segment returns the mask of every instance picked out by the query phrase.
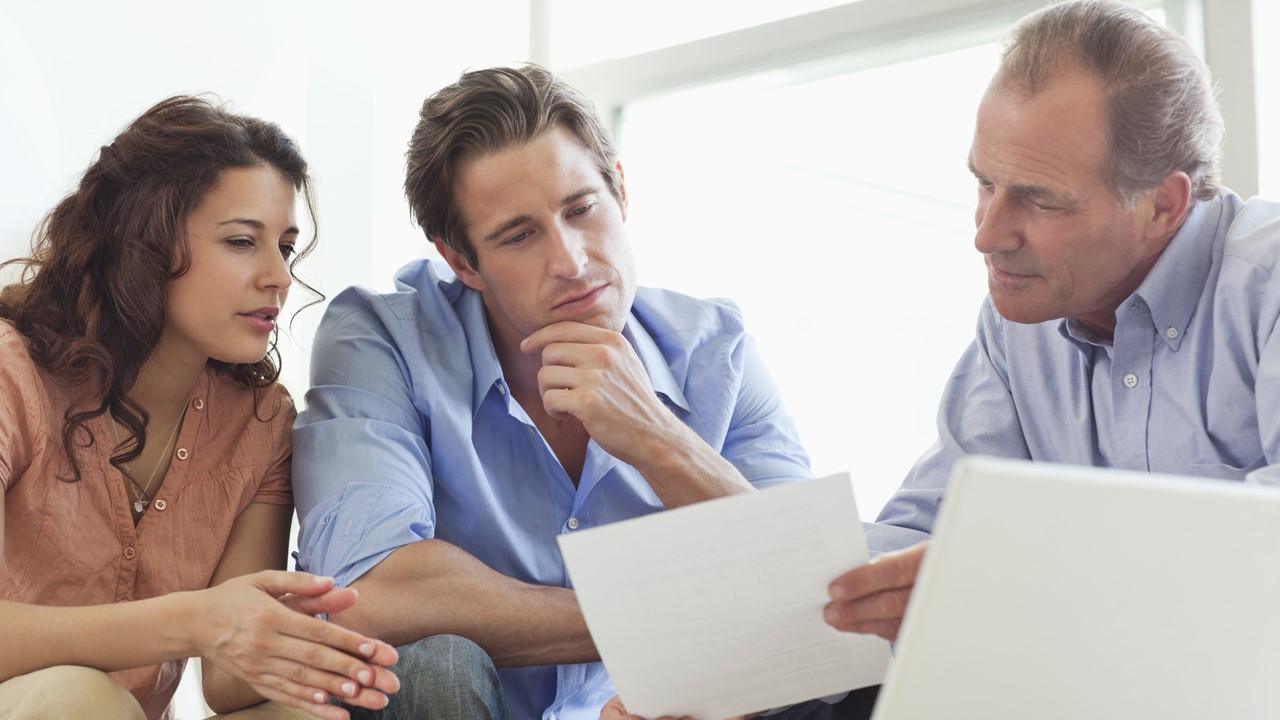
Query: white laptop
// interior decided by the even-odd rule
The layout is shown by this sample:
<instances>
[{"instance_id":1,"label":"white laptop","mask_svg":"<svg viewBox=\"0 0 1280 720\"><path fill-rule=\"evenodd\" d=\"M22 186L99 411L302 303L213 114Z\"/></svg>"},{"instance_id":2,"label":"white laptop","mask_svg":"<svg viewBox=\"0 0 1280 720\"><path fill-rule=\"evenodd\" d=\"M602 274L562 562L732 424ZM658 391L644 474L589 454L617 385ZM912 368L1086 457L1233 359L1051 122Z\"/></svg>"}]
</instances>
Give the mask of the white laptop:
<instances>
[{"instance_id":1,"label":"white laptop","mask_svg":"<svg viewBox=\"0 0 1280 720\"><path fill-rule=\"evenodd\" d=\"M1280 718L1280 490L1231 482L984 458L966 458L956 466L873 719L983 720Z\"/></svg>"}]
</instances>

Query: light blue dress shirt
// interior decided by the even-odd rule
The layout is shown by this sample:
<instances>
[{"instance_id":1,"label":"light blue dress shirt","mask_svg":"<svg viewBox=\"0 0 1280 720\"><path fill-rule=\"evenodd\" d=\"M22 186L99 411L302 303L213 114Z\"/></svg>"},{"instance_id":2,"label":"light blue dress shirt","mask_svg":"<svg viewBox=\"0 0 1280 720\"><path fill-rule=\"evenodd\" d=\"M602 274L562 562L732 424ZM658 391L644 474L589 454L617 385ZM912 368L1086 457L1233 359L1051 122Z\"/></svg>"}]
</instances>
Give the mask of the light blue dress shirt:
<instances>
[{"instance_id":1,"label":"light blue dress shirt","mask_svg":"<svg viewBox=\"0 0 1280 720\"><path fill-rule=\"evenodd\" d=\"M397 292L382 295L353 287L335 297L317 333L306 409L297 419L294 440L294 491L301 523L298 568L335 577L339 585L349 585L398 547L435 537L461 547L500 573L533 584L570 587L556 540L557 535L663 510L663 505L643 477L590 441L580 482L575 486L528 415L510 395L488 331L482 297L459 282L445 266L424 260L408 264L397 276ZM623 332L636 351L658 396L678 417L735 466L757 488L811 477L806 453L736 309L730 303L698 300L667 291L641 288ZM513 719L595 720L614 689L601 663L500 670L504 692Z\"/></svg>"},{"instance_id":2,"label":"light blue dress shirt","mask_svg":"<svg viewBox=\"0 0 1280 720\"><path fill-rule=\"evenodd\" d=\"M1002 319L988 298L981 310L976 339L961 358L945 390L938 417L939 441L915 465L868 533L869 545L878 552L901 548L927 538L936 519L953 463L964 454L979 454L1144 471L1266 482L1280 467L1266 467L1280 462L1280 339L1275 331L1280 312L1280 278L1272 277L1280 256L1280 204L1254 199L1247 202L1225 190L1212 200L1198 202L1140 287L1117 308L1114 341L1106 341L1068 320L1023 325Z\"/></svg>"}]
</instances>

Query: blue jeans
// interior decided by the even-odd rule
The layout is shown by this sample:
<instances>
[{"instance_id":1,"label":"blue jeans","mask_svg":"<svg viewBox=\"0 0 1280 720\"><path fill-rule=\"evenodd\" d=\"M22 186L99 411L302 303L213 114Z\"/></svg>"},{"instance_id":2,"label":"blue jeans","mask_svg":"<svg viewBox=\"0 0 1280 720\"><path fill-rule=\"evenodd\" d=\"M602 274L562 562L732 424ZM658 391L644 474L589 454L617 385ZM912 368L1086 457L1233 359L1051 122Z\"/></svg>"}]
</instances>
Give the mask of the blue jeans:
<instances>
[{"instance_id":1,"label":"blue jeans","mask_svg":"<svg viewBox=\"0 0 1280 720\"><path fill-rule=\"evenodd\" d=\"M508 720L508 713L494 664L487 654L476 643L458 636L440 634L398 647L399 661L392 669L402 683L401 689L391 696L388 707L377 711L346 706L354 720ZM789 708L785 711L769 716L766 720L829 720L832 716L831 706L819 701L810 701Z\"/></svg>"},{"instance_id":2,"label":"blue jeans","mask_svg":"<svg viewBox=\"0 0 1280 720\"><path fill-rule=\"evenodd\" d=\"M508 720L508 714L495 666L487 654L472 641L453 635L437 635L398 647L399 660L392 670L401 681L401 689L390 697L389 706L379 711L348 707L353 720Z\"/></svg>"}]
</instances>

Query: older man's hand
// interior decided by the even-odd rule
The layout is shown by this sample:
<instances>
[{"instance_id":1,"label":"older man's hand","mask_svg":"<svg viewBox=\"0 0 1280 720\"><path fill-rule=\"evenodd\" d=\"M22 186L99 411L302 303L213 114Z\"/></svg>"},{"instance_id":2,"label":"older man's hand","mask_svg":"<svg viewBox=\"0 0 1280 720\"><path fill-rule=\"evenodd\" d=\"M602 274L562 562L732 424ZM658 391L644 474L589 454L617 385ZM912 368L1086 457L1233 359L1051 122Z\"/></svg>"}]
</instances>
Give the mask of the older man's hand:
<instances>
[{"instance_id":1,"label":"older man's hand","mask_svg":"<svg viewBox=\"0 0 1280 720\"><path fill-rule=\"evenodd\" d=\"M829 594L832 600L824 609L824 617L831 626L843 631L877 635L891 641L896 640L921 563L928 546L926 542L901 551L885 554L836 578L829 586Z\"/></svg>"}]
</instances>

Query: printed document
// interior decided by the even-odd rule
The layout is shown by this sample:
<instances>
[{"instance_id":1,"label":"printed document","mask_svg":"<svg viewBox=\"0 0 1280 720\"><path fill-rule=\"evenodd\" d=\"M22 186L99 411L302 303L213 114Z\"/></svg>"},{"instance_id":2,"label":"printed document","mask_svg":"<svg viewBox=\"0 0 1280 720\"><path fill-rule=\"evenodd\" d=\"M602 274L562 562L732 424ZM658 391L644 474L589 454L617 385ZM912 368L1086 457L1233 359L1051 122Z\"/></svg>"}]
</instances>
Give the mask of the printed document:
<instances>
[{"instance_id":1,"label":"printed document","mask_svg":"<svg viewBox=\"0 0 1280 720\"><path fill-rule=\"evenodd\" d=\"M775 708L880 683L890 660L889 643L877 637L836 631L822 617L831 579L868 561L868 552L847 473L719 499L560 536L560 548L592 636L628 712L648 718L689 715L701 720L715 720Z\"/></svg>"}]
</instances>

